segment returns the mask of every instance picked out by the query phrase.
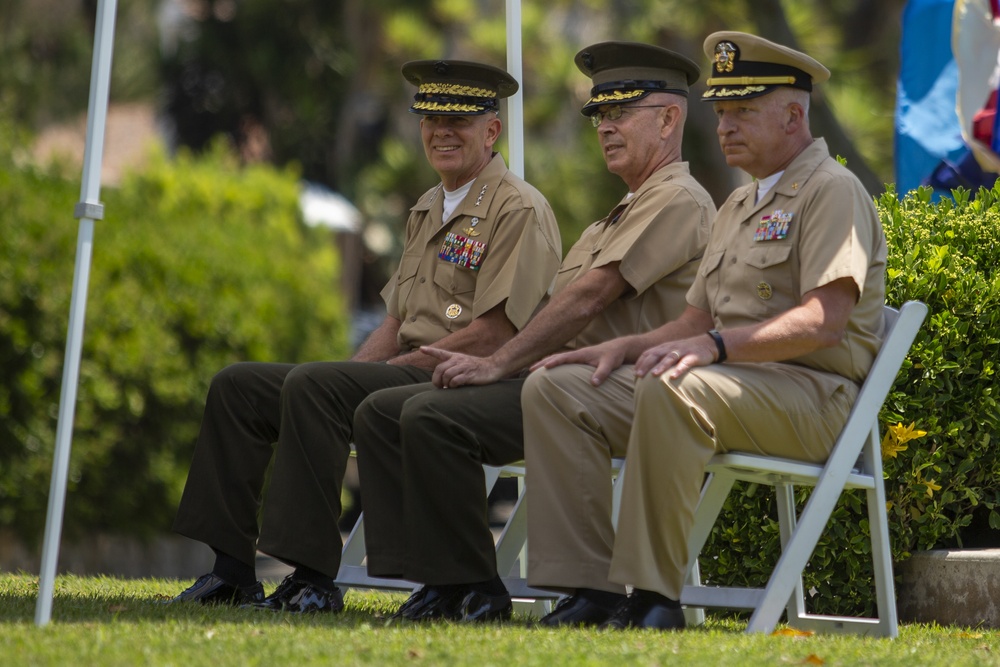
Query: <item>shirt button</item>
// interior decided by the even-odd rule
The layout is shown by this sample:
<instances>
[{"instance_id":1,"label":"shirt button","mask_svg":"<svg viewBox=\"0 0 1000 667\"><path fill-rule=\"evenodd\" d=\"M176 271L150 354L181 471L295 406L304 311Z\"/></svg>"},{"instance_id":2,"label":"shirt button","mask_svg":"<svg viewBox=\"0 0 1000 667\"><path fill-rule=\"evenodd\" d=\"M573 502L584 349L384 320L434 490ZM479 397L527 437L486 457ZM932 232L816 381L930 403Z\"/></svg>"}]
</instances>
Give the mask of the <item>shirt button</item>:
<instances>
[{"instance_id":1,"label":"shirt button","mask_svg":"<svg viewBox=\"0 0 1000 667\"><path fill-rule=\"evenodd\" d=\"M726 296L723 298L723 302L725 303L728 303L730 300L730 296Z\"/></svg>"},{"instance_id":2,"label":"shirt button","mask_svg":"<svg viewBox=\"0 0 1000 667\"><path fill-rule=\"evenodd\" d=\"M426 282L426 278L425 277L421 277L419 281L420 283L424 283Z\"/></svg>"},{"instance_id":3,"label":"shirt button","mask_svg":"<svg viewBox=\"0 0 1000 667\"><path fill-rule=\"evenodd\" d=\"M413 317L412 315L409 319L410 322L415 322L417 318L416 318L415 314Z\"/></svg>"},{"instance_id":4,"label":"shirt button","mask_svg":"<svg viewBox=\"0 0 1000 667\"><path fill-rule=\"evenodd\" d=\"M732 257L730 261L732 262L730 263L736 263L737 259L736 257Z\"/></svg>"}]
</instances>

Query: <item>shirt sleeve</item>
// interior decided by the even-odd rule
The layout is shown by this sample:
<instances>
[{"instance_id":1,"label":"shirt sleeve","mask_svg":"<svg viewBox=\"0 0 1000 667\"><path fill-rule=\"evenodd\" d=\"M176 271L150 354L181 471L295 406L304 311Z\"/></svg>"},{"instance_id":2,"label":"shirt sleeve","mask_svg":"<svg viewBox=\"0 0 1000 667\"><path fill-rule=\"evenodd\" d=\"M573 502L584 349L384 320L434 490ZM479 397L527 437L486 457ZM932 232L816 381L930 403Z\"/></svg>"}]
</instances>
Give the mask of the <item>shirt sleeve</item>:
<instances>
[{"instance_id":1,"label":"shirt sleeve","mask_svg":"<svg viewBox=\"0 0 1000 667\"><path fill-rule=\"evenodd\" d=\"M617 228L597 250L598 256L592 264L592 269L619 261L619 270L636 294L640 294L666 276L676 271L694 259L700 258L707 242L714 209L710 202L701 202L686 188L667 183L661 187L651 190L636 201L616 224Z\"/></svg>"},{"instance_id":2,"label":"shirt sleeve","mask_svg":"<svg viewBox=\"0 0 1000 667\"><path fill-rule=\"evenodd\" d=\"M473 308L473 316L478 317L505 301L505 311L509 320L519 330L525 325L548 290L559 264L558 230L552 210L546 204L542 206L522 207L501 214L486 257L479 271Z\"/></svg>"},{"instance_id":3,"label":"shirt sleeve","mask_svg":"<svg viewBox=\"0 0 1000 667\"><path fill-rule=\"evenodd\" d=\"M876 248L872 231L880 229L873 201L854 178L834 173L825 173L827 182L817 187L815 195L801 214L809 216L810 224L804 229L800 244L800 288L803 294L842 278L852 278L860 292L864 291L866 279Z\"/></svg>"}]
</instances>

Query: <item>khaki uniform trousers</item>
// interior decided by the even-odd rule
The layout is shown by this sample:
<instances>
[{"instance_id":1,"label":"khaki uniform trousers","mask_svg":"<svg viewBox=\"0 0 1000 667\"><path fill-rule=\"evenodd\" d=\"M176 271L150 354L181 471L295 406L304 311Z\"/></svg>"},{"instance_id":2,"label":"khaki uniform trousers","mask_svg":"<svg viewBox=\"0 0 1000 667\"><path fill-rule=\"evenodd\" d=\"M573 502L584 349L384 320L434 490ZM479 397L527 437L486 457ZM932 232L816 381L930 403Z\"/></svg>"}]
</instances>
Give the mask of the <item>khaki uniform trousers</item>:
<instances>
[{"instance_id":1,"label":"khaki uniform trousers","mask_svg":"<svg viewBox=\"0 0 1000 667\"><path fill-rule=\"evenodd\" d=\"M741 451L809 461L825 461L849 413L859 388L843 377L789 364L762 363L758 364L723 364L693 369L677 380L649 376L634 383L634 417L628 442L618 529L609 555L606 536L601 543L590 541L582 547L600 555L602 564L611 562L603 583L595 579L574 583L564 576L558 584L564 587L587 587L616 590L627 584L679 599L687 566L687 544L708 461L716 452ZM538 507L533 494L552 480L566 479L563 470L534 467L528 459L529 519L529 583L542 586L549 584L551 562L571 561L572 553L559 545L539 546L534 538L545 528L534 528L531 507ZM573 516L572 497L563 498L556 512ZM621 433L616 412L610 430ZM605 466L602 486L608 486L608 471ZM594 520L610 524L603 514ZM576 383L578 393L586 388Z\"/></svg>"},{"instance_id":2,"label":"khaki uniform trousers","mask_svg":"<svg viewBox=\"0 0 1000 667\"><path fill-rule=\"evenodd\" d=\"M523 460L523 446L520 398L522 379L511 379L488 385L441 389L428 384L379 391L366 398L355 414L355 441L364 515L368 574L374 576L405 579L432 585L477 583L497 576L494 540L489 526L483 464L498 466Z\"/></svg>"},{"instance_id":3,"label":"khaki uniform trousers","mask_svg":"<svg viewBox=\"0 0 1000 667\"><path fill-rule=\"evenodd\" d=\"M338 524L341 511L341 490L353 434L354 409L373 391L389 387L428 381L431 373L414 367L346 361L301 364L239 363L221 370L212 380L188 478L173 529L253 566L257 548L287 562L306 566L334 578L340 567L342 544ZM274 460L259 530L258 520L268 467L273 455Z\"/></svg>"},{"instance_id":4,"label":"khaki uniform trousers","mask_svg":"<svg viewBox=\"0 0 1000 667\"><path fill-rule=\"evenodd\" d=\"M525 498L528 521L528 581L530 585L565 592L586 588L624 593L624 586L609 583L608 576L615 540L615 531L611 521L612 501L611 458L625 456L633 415L634 368L628 365L617 369L597 388L589 383L595 368L583 365L565 365L534 371L527 379L521 395L525 436Z\"/></svg>"}]
</instances>

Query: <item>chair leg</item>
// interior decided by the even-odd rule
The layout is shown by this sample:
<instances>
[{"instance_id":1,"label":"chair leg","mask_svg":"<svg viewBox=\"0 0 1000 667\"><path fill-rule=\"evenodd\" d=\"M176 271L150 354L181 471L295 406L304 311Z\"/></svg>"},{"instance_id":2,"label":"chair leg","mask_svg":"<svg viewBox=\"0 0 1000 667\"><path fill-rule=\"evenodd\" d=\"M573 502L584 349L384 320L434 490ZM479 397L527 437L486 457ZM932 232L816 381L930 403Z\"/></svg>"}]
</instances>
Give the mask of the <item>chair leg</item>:
<instances>
[{"instance_id":1,"label":"chair leg","mask_svg":"<svg viewBox=\"0 0 1000 667\"><path fill-rule=\"evenodd\" d=\"M763 595L748 624L747 632L758 632L771 633L780 618L782 606L786 605L801 580L801 573L814 549L839 498L848 474L848 470L838 469L835 474L830 474L822 478L814 489L797 523L797 529L783 551L769 579Z\"/></svg>"},{"instance_id":2,"label":"chair leg","mask_svg":"<svg viewBox=\"0 0 1000 667\"><path fill-rule=\"evenodd\" d=\"M796 512L794 492L794 486L789 483L775 484L775 488L782 552L786 547L795 531L796 523ZM803 582L801 576L797 577L795 588L786 605L788 624L794 624L796 619L800 618L806 614Z\"/></svg>"},{"instance_id":3,"label":"chair leg","mask_svg":"<svg viewBox=\"0 0 1000 667\"><path fill-rule=\"evenodd\" d=\"M361 513L347 538L344 543L341 560L342 565L357 566L361 566L366 556L366 549L364 533L363 513Z\"/></svg>"},{"instance_id":4,"label":"chair leg","mask_svg":"<svg viewBox=\"0 0 1000 667\"><path fill-rule=\"evenodd\" d=\"M866 492L868 504L869 524L873 564L873 574L876 591L876 601L880 635L894 638L898 636L898 623L891 554L891 550L884 483L881 483L882 473L880 443L877 427L874 427L865 447L864 454L866 468L872 471L877 482L874 488Z\"/></svg>"},{"instance_id":5,"label":"chair leg","mask_svg":"<svg viewBox=\"0 0 1000 667\"><path fill-rule=\"evenodd\" d=\"M510 576L526 578L526 532L527 526L525 497L523 493L523 478L518 479L519 492L515 505L496 543L496 550L497 570L501 577Z\"/></svg>"},{"instance_id":6,"label":"chair leg","mask_svg":"<svg viewBox=\"0 0 1000 667\"><path fill-rule=\"evenodd\" d=\"M719 473L709 474L703 487L701 499L697 507L692 528L688 542L688 577L695 566L727 497L735 482L735 478Z\"/></svg>"},{"instance_id":7,"label":"chair leg","mask_svg":"<svg viewBox=\"0 0 1000 667\"><path fill-rule=\"evenodd\" d=\"M705 611L704 607L690 606L684 606L683 611L687 627L695 627L703 625L705 621ZM685 582L687 586L700 586L700 569L696 558L693 563L689 568Z\"/></svg>"}]
</instances>

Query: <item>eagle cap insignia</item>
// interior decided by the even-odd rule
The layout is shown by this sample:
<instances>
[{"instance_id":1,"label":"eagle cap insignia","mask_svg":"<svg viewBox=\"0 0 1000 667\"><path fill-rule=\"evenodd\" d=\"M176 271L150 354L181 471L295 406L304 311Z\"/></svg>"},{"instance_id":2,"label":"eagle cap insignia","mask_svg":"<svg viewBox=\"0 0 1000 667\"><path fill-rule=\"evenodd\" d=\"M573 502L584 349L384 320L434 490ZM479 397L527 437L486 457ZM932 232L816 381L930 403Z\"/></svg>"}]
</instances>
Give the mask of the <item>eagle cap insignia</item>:
<instances>
[{"instance_id":1,"label":"eagle cap insignia","mask_svg":"<svg viewBox=\"0 0 1000 667\"><path fill-rule=\"evenodd\" d=\"M736 47L733 43L726 41L718 43L715 49L715 68L718 73L728 73L733 71L738 55L738 51Z\"/></svg>"}]
</instances>

